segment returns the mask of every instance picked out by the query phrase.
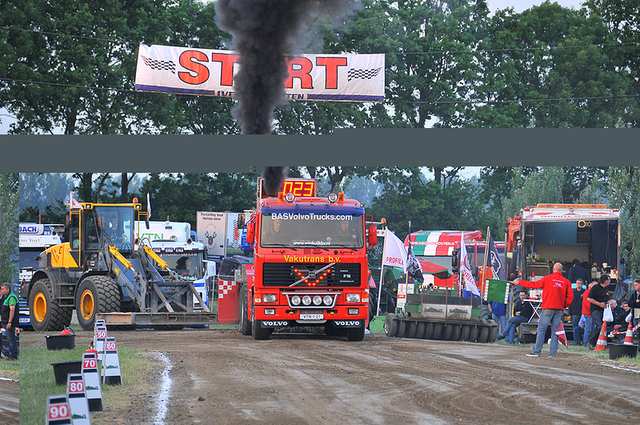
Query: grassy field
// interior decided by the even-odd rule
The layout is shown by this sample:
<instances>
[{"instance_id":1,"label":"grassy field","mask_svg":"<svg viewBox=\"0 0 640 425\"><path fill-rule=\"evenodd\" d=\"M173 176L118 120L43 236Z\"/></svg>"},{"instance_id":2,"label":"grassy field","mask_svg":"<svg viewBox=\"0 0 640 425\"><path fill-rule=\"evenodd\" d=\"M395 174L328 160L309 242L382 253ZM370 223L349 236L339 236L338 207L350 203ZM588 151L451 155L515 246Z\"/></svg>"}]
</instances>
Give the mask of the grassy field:
<instances>
[{"instance_id":1,"label":"grassy field","mask_svg":"<svg viewBox=\"0 0 640 425\"><path fill-rule=\"evenodd\" d=\"M77 347L72 350L48 350L44 347L23 348L20 353L20 425L40 425L45 422L47 395L66 395L66 386L57 386L51 363L81 360L85 349ZM103 405L116 409L127 403L127 399L123 394L148 391L151 385L147 377L160 366L149 354L126 348L119 348L118 352L123 380L123 385L109 386L102 386ZM99 412L91 412L91 423L97 425L101 424ZM18 365L14 362L17 370Z\"/></svg>"}]
</instances>

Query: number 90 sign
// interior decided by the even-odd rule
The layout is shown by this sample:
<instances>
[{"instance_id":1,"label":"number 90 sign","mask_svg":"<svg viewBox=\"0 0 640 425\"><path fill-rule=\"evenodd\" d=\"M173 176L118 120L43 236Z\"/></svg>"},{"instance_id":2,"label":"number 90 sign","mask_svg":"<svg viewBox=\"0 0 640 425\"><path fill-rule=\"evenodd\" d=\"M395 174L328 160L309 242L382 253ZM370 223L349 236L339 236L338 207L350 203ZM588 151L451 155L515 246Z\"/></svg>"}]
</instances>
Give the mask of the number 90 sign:
<instances>
[{"instance_id":1,"label":"number 90 sign","mask_svg":"<svg viewBox=\"0 0 640 425\"><path fill-rule=\"evenodd\" d=\"M70 418L69 408L67 404L59 404L55 405L49 405L49 420L55 420L66 419Z\"/></svg>"}]
</instances>

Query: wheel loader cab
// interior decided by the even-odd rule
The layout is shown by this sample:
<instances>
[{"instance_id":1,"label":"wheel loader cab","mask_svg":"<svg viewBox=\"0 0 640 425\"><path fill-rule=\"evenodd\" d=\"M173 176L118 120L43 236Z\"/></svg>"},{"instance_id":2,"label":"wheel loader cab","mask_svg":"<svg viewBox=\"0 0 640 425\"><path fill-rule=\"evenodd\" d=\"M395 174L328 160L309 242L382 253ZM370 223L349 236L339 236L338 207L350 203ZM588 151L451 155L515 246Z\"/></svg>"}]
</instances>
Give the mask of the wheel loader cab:
<instances>
[{"instance_id":1,"label":"wheel loader cab","mask_svg":"<svg viewBox=\"0 0 640 425\"><path fill-rule=\"evenodd\" d=\"M71 242L70 253L74 260L82 268L92 267L92 261L97 253L106 243L117 247L120 252L126 253L133 251L134 231L134 218L136 211L130 206L120 206L110 205L100 206L87 204L82 210L72 211L71 216L69 237Z\"/></svg>"}]
</instances>

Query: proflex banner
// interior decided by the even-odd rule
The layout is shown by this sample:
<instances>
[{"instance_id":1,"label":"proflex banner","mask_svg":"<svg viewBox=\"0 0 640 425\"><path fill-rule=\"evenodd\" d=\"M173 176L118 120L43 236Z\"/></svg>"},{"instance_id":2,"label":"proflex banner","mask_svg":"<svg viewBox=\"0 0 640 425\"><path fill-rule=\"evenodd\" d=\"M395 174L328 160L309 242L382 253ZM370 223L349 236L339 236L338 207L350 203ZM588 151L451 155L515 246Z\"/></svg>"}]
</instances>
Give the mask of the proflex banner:
<instances>
[{"instance_id":1,"label":"proflex banner","mask_svg":"<svg viewBox=\"0 0 640 425\"><path fill-rule=\"evenodd\" d=\"M240 67L238 54L228 50L215 50L155 45L149 46L141 44L139 48L135 83L137 91L158 92L233 98L233 77ZM287 62L290 74L285 81L285 97L290 100L367 102L384 101L385 67L383 54L306 54L290 57Z\"/></svg>"}]
</instances>

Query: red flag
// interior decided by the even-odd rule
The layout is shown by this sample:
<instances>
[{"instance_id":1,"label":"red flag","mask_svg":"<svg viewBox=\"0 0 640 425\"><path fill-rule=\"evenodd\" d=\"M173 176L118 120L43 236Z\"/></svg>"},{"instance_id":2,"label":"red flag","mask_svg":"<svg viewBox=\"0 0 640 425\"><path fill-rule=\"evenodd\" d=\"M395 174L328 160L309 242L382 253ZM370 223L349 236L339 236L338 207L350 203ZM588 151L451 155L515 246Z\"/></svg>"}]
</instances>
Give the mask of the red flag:
<instances>
[{"instance_id":1,"label":"red flag","mask_svg":"<svg viewBox=\"0 0 640 425\"><path fill-rule=\"evenodd\" d=\"M568 346L566 335L562 322L561 322L559 327L557 331L556 330L556 334L558 337L559 342L563 344L565 347L569 347Z\"/></svg>"}]
</instances>

